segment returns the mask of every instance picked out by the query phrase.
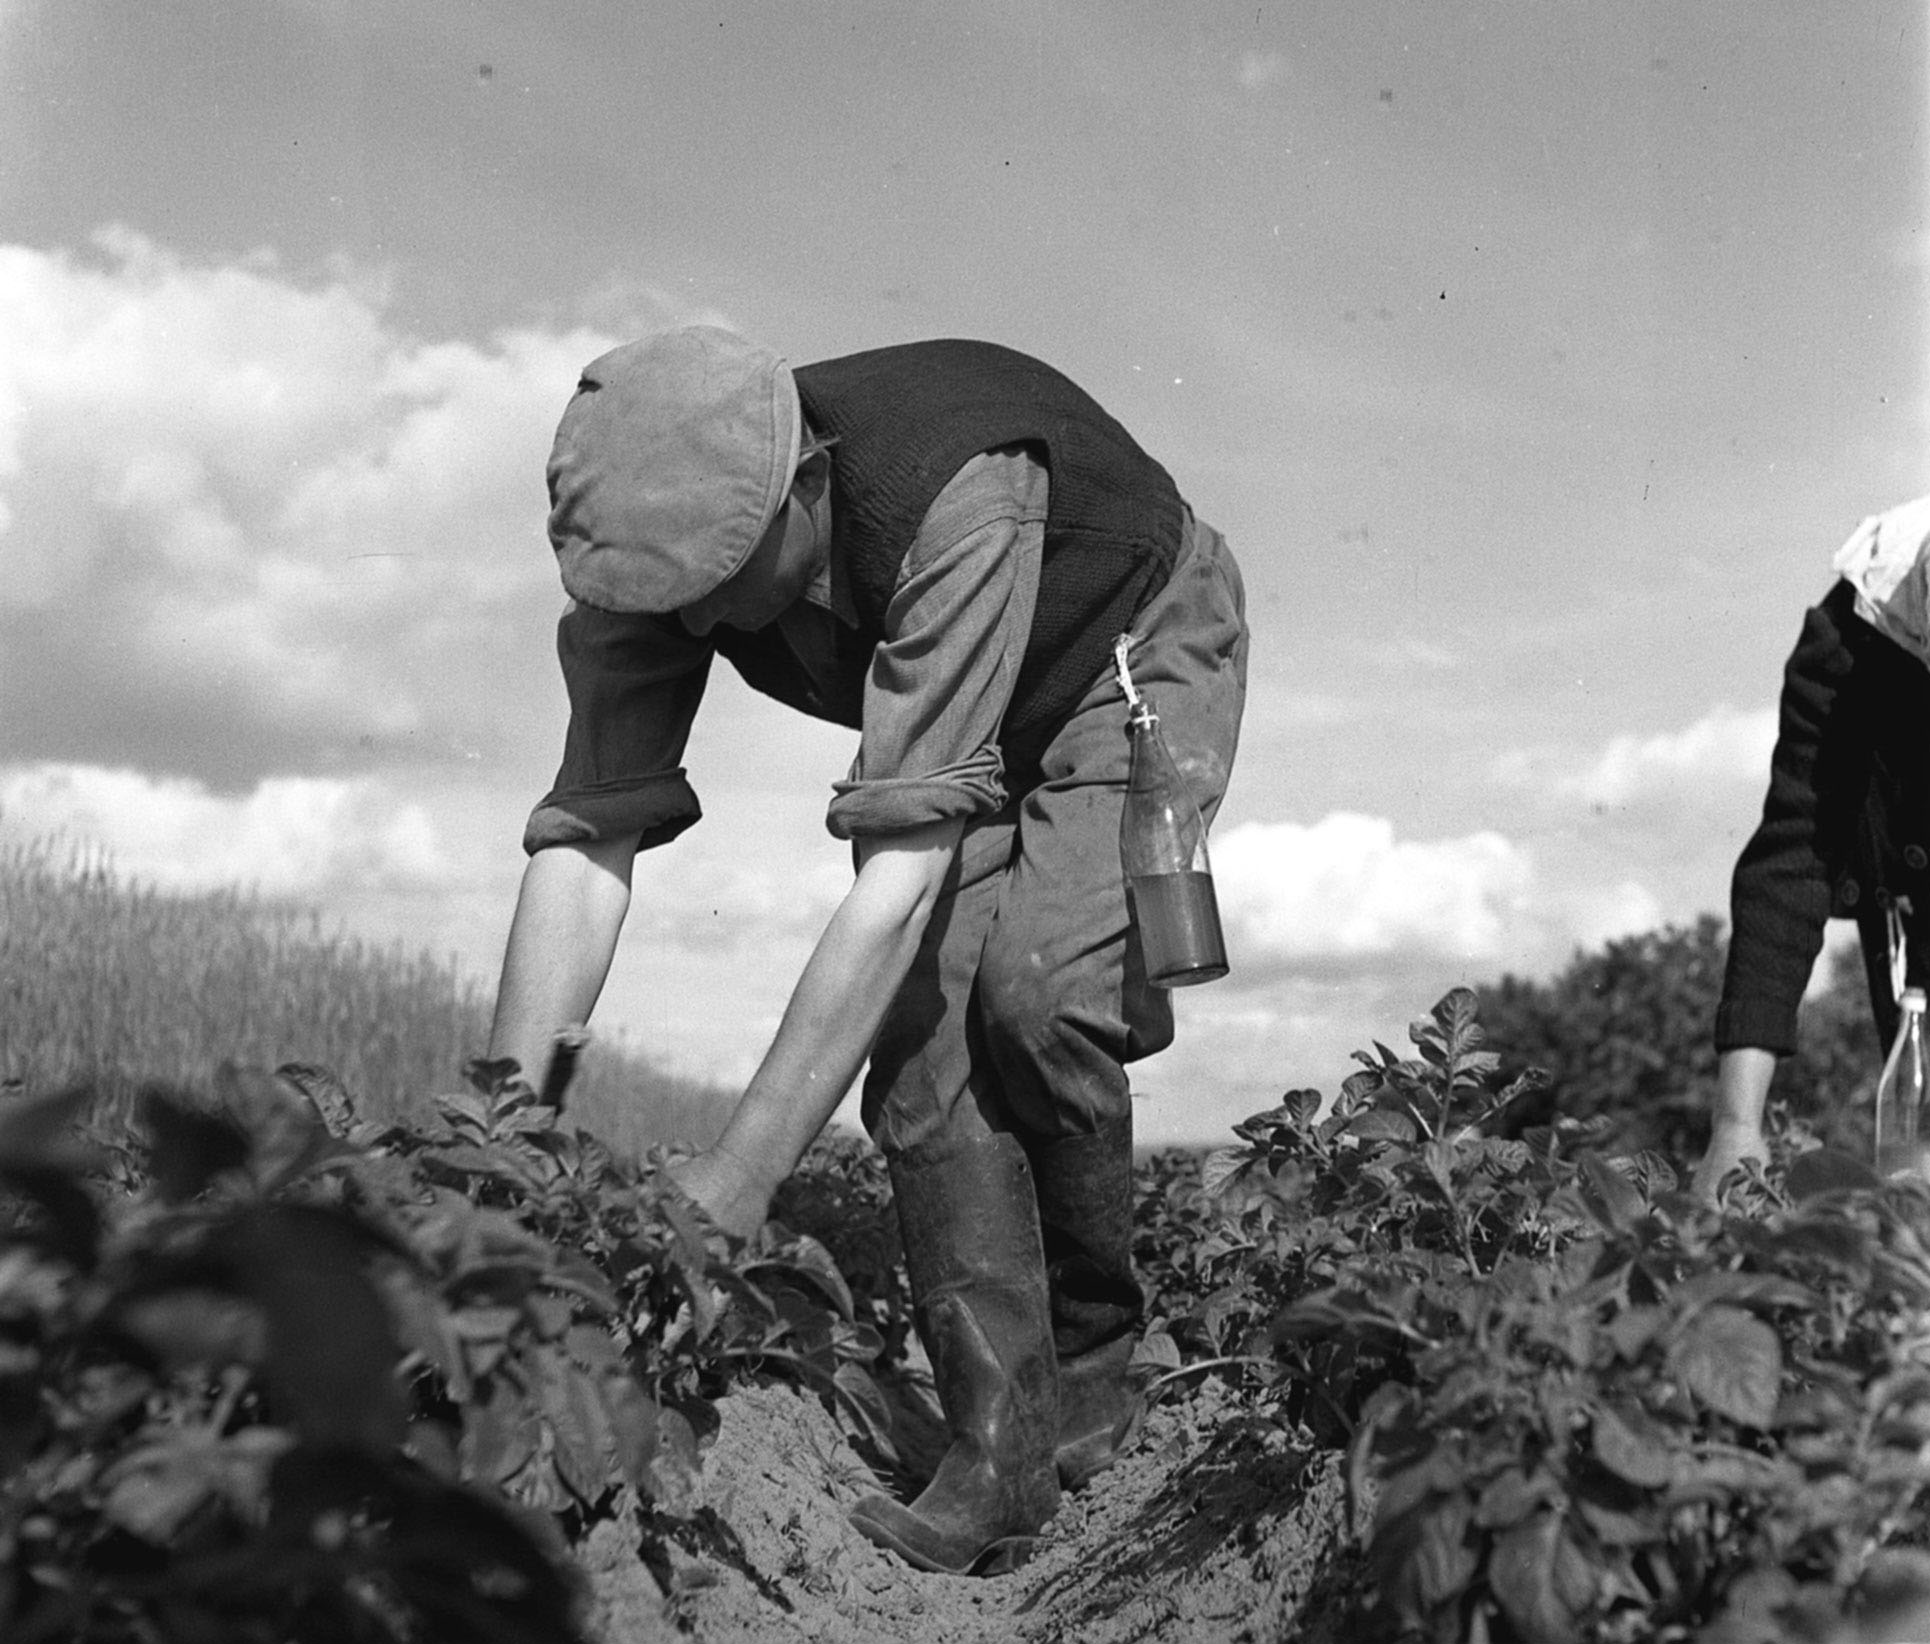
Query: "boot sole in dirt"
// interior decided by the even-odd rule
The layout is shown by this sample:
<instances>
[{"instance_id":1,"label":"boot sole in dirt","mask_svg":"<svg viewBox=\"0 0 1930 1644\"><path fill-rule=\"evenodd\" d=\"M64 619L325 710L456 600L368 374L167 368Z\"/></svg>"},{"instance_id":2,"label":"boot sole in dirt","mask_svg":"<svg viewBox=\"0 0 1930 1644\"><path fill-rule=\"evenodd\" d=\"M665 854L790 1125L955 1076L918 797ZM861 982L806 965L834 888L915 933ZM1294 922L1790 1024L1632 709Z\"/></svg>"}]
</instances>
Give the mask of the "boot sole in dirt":
<instances>
[{"instance_id":1,"label":"boot sole in dirt","mask_svg":"<svg viewBox=\"0 0 1930 1644\"><path fill-rule=\"evenodd\" d=\"M966 1577L985 1577L1015 1571L1030 1559L1041 1539L1036 1535L1007 1535L982 1547L966 1560L949 1562L921 1548L913 1538L928 1527L902 1504L884 1497L870 1497L860 1501L850 1512L849 1522L876 1545L895 1553L913 1567L925 1572ZM902 1530L890 1520L904 1520Z\"/></svg>"}]
</instances>

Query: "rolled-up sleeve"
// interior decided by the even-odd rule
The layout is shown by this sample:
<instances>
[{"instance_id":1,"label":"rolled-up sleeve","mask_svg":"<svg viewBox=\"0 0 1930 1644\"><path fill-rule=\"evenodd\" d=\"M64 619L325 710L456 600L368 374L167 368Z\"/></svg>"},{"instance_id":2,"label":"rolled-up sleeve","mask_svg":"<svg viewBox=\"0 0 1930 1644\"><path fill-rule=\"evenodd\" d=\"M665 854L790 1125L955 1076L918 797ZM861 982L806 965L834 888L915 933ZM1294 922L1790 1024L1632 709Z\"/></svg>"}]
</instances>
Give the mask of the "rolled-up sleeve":
<instances>
[{"instance_id":1,"label":"rolled-up sleeve","mask_svg":"<svg viewBox=\"0 0 1930 1644\"><path fill-rule=\"evenodd\" d=\"M563 758L552 788L531 813L524 832L523 847L530 854L556 844L596 842L636 834L642 850L668 842L699 819L702 809L680 762L707 678L713 648L685 632L673 617L605 612L573 603L559 621L557 647L571 708Z\"/></svg>"},{"instance_id":2,"label":"rolled-up sleeve","mask_svg":"<svg viewBox=\"0 0 1930 1644\"><path fill-rule=\"evenodd\" d=\"M848 778L835 786L826 826L838 838L886 836L940 821L988 815L1006 802L998 735L1029 637L1039 578L1048 490L1046 468L1021 447L989 452L967 463L938 496L907 553L886 618L886 639L874 652L865 688L860 749Z\"/></svg>"}]
</instances>

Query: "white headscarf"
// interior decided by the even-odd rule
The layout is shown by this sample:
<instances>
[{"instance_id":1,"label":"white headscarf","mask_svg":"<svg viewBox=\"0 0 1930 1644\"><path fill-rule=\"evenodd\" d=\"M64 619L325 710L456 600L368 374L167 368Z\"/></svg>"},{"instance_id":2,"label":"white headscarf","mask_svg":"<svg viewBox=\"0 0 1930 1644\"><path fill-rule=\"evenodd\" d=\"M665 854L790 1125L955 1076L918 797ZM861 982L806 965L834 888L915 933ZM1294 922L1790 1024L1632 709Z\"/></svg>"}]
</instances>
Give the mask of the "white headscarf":
<instances>
[{"instance_id":1,"label":"white headscarf","mask_svg":"<svg viewBox=\"0 0 1930 1644\"><path fill-rule=\"evenodd\" d=\"M1834 570L1856 590L1856 612L1867 622L1930 668L1930 553L1930 495L1864 519L1833 559Z\"/></svg>"}]
</instances>

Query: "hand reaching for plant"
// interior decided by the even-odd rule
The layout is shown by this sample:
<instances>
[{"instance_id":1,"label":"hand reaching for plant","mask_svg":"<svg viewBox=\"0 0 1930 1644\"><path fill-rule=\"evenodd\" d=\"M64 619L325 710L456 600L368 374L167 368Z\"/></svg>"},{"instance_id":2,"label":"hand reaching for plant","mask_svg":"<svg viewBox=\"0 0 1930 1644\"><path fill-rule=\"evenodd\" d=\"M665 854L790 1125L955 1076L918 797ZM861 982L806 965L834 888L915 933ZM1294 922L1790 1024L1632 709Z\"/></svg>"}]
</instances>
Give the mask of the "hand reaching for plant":
<instances>
[{"instance_id":1,"label":"hand reaching for plant","mask_svg":"<svg viewBox=\"0 0 1930 1644\"><path fill-rule=\"evenodd\" d=\"M753 1167L718 1145L674 1163L667 1168L669 1178L720 1230L740 1238L748 1238L759 1229L767 1218L774 1184L766 1181Z\"/></svg>"},{"instance_id":2,"label":"hand reaching for plant","mask_svg":"<svg viewBox=\"0 0 1930 1644\"><path fill-rule=\"evenodd\" d=\"M1759 1123L1732 1120L1719 1117L1713 1126L1709 1144L1693 1173L1692 1188L1695 1196L1710 1205L1715 1205L1723 1181L1733 1172L1744 1169L1748 1160L1767 1164L1769 1151Z\"/></svg>"}]
</instances>

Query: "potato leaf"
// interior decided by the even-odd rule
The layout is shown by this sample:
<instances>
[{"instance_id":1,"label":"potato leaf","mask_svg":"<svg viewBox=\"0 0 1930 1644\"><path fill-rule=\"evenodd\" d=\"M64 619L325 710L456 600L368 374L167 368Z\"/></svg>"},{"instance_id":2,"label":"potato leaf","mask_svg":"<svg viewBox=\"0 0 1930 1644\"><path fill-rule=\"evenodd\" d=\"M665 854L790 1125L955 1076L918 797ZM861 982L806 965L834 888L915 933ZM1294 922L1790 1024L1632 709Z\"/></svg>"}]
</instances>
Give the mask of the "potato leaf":
<instances>
[{"instance_id":1,"label":"potato leaf","mask_svg":"<svg viewBox=\"0 0 1930 1644\"><path fill-rule=\"evenodd\" d=\"M665 1408L658 1413L658 1445L650 1467L651 1494L656 1503L668 1512L685 1516L694 1510L701 1470L701 1459L696 1431L681 1411Z\"/></svg>"},{"instance_id":2,"label":"potato leaf","mask_svg":"<svg viewBox=\"0 0 1930 1644\"><path fill-rule=\"evenodd\" d=\"M1615 1165L1598 1153L1588 1151L1579 1160L1581 1171L1580 1185L1584 1203L1605 1228L1613 1232L1624 1231L1637 1224L1647 1209L1639 1189Z\"/></svg>"},{"instance_id":3,"label":"potato leaf","mask_svg":"<svg viewBox=\"0 0 1930 1644\"><path fill-rule=\"evenodd\" d=\"M149 1087L140 1095L139 1116L149 1138L148 1167L161 1202L175 1205L197 1198L219 1174L246 1164L251 1154L250 1138L237 1121L226 1113L197 1110L157 1087Z\"/></svg>"},{"instance_id":4,"label":"potato leaf","mask_svg":"<svg viewBox=\"0 0 1930 1644\"><path fill-rule=\"evenodd\" d=\"M803 1234L790 1234L779 1247L761 1259L745 1262L740 1270L754 1281L761 1274L804 1280L833 1305L841 1317L848 1320L854 1316L855 1308L849 1287L830 1253L818 1239Z\"/></svg>"},{"instance_id":5,"label":"potato leaf","mask_svg":"<svg viewBox=\"0 0 1930 1644\"><path fill-rule=\"evenodd\" d=\"M1161 1371L1178 1370L1183 1362L1181 1352L1172 1335L1164 1330L1150 1330L1140 1340L1133 1352L1131 1361L1134 1366L1144 1366Z\"/></svg>"},{"instance_id":6,"label":"potato leaf","mask_svg":"<svg viewBox=\"0 0 1930 1644\"><path fill-rule=\"evenodd\" d=\"M1486 1485L1476 1503L1475 1523L1485 1529L1504 1529L1520 1522L1538 1509L1559 1498L1562 1486L1545 1471L1537 1470L1531 1477L1519 1467L1509 1467Z\"/></svg>"},{"instance_id":7,"label":"potato leaf","mask_svg":"<svg viewBox=\"0 0 1930 1644\"><path fill-rule=\"evenodd\" d=\"M1345 1133L1364 1140L1387 1140L1402 1143L1412 1143L1418 1135L1414 1121L1407 1115L1389 1110L1371 1110L1360 1115L1348 1123Z\"/></svg>"},{"instance_id":8,"label":"potato leaf","mask_svg":"<svg viewBox=\"0 0 1930 1644\"><path fill-rule=\"evenodd\" d=\"M1215 1196L1221 1193L1253 1163L1254 1157L1250 1149L1243 1147L1222 1147L1209 1152L1201 1165L1201 1189L1207 1196Z\"/></svg>"},{"instance_id":9,"label":"potato leaf","mask_svg":"<svg viewBox=\"0 0 1930 1644\"><path fill-rule=\"evenodd\" d=\"M1504 1612L1524 1644L1577 1644L1597 1585L1594 1564L1568 1538L1561 1515L1551 1511L1539 1514L1498 1537L1489 1562L1489 1582Z\"/></svg>"},{"instance_id":10,"label":"potato leaf","mask_svg":"<svg viewBox=\"0 0 1930 1644\"><path fill-rule=\"evenodd\" d=\"M1666 1432L1641 1411L1604 1406L1595 1412L1592 1425L1592 1446L1596 1457L1612 1474L1641 1488L1656 1488L1670 1483L1678 1471L1678 1459L1669 1446Z\"/></svg>"},{"instance_id":11,"label":"potato leaf","mask_svg":"<svg viewBox=\"0 0 1930 1644\"><path fill-rule=\"evenodd\" d=\"M367 1270L367 1262L382 1242L349 1217L316 1207L271 1204L224 1223L209 1243L210 1253L232 1273L238 1289L261 1309L267 1324L266 1375L274 1408L311 1443L359 1446L383 1452L402 1442L407 1417L397 1367L401 1352L383 1297Z\"/></svg>"},{"instance_id":12,"label":"potato leaf","mask_svg":"<svg viewBox=\"0 0 1930 1644\"><path fill-rule=\"evenodd\" d=\"M186 1285L130 1294L117 1304L110 1315L114 1327L150 1354L154 1362L171 1372L191 1367L214 1369L232 1365L259 1366L267 1356L267 1326L263 1311L249 1300L212 1287Z\"/></svg>"},{"instance_id":13,"label":"potato leaf","mask_svg":"<svg viewBox=\"0 0 1930 1644\"><path fill-rule=\"evenodd\" d=\"M1793 1201L1800 1202L1832 1193L1877 1188L1880 1184L1874 1170L1862 1160L1845 1152L1825 1147L1800 1154L1791 1161L1785 1176L1785 1190Z\"/></svg>"},{"instance_id":14,"label":"potato leaf","mask_svg":"<svg viewBox=\"0 0 1930 1644\"><path fill-rule=\"evenodd\" d=\"M528 1357L536 1397L552 1432L554 1465L565 1486L582 1502L595 1503L613 1480L619 1450L610 1414L592 1377L576 1369L563 1354L546 1345Z\"/></svg>"},{"instance_id":15,"label":"potato leaf","mask_svg":"<svg viewBox=\"0 0 1930 1644\"><path fill-rule=\"evenodd\" d=\"M459 1448L465 1474L495 1484L505 1484L523 1468L534 1453L540 1439L537 1422L520 1390L498 1379L485 1401L468 1403L463 1410L463 1430Z\"/></svg>"},{"instance_id":16,"label":"potato leaf","mask_svg":"<svg viewBox=\"0 0 1930 1644\"><path fill-rule=\"evenodd\" d=\"M1705 1406L1747 1427L1766 1428L1774 1417L1783 1366L1782 1344L1772 1328L1759 1319L1735 1306L1714 1305L1696 1315L1669 1354L1671 1367Z\"/></svg>"},{"instance_id":17,"label":"potato leaf","mask_svg":"<svg viewBox=\"0 0 1930 1644\"><path fill-rule=\"evenodd\" d=\"M1478 1568L1478 1557L1468 1535L1470 1508L1464 1496L1449 1498L1423 1520L1417 1566L1421 1596L1431 1606L1453 1603L1465 1589Z\"/></svg>"}]
</instances>

